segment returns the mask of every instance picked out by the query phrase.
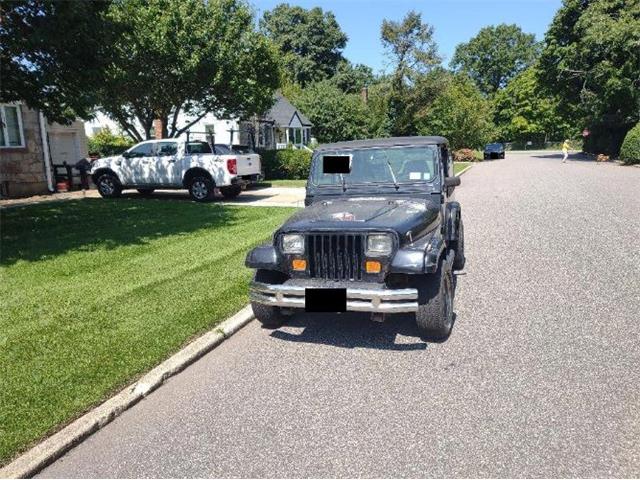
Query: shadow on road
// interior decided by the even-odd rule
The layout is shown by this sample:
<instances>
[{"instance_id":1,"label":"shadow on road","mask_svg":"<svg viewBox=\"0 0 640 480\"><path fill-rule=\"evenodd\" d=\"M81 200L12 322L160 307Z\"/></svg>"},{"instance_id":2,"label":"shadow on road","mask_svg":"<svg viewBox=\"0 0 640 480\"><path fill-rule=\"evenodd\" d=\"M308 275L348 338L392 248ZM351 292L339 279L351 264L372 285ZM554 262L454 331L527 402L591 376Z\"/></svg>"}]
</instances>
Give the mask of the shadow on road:
<instances>
[{"instance_id":1,"label":"shadow on road","mask_svg":"<svg viewBox=\"0 0 640 480\"><path fill-rule=\"evenodd\" d=\"M413 315L388 315L383 323L372 321L370 314L351 312L346 313L332 314L298 313L289 318L284 328L272 332L270 337L287 341L329 345L344 348L367 348L402 351L413 350L425 350L429 344L421 339ZM286 331L287 327L298 328L303 328L302 333L291 333Z\"/></svg>"},{"instance_id":2,"label":"shadow on road","mask_svg":"<svg viewBox=\"0 0 640 480\"><path fill-rule=\"evenodd\" d=\"M573 154L569 154L568 161L593 162L596 160L588 156L581 153L575 153ZM533 158L556 159L560 160L564 157L562 153L553 153L539 153L531 154L532 159Z\"/></svg>"}]
</instances>

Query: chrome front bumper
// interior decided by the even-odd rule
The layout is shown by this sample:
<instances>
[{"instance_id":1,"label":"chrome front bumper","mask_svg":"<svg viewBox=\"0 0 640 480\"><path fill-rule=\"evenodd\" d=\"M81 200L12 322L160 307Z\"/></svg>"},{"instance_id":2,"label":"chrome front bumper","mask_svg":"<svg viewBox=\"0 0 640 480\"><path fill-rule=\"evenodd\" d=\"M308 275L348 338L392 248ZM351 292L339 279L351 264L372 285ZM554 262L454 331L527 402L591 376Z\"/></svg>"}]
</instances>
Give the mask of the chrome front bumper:
<instances>
[{"instance_id":1,"label":"chrome front bumper","mask_svg":"<svg viewBox=\"0 0 640 480\"><path fill-rule=\"evenodd\" d=\"M388 289L382 288L376 289L346 288L347 303L346 307L347 311L382 313L399 313L416 312L418 308L418 293L416 289ZM259 303L267 305L288 308L305 308L305 287L296 285L278 285L259 282L252 282L250 286L250 300Z\"/></svg>"}]
</instances>

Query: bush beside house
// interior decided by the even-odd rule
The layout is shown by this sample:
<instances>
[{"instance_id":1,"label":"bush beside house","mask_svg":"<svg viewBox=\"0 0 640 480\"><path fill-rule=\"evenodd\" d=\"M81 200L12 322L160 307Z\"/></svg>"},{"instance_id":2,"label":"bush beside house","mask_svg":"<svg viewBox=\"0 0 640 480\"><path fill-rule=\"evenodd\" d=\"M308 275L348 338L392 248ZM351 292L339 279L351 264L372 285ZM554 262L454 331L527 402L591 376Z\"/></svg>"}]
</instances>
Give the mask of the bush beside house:
<instances>
[{"instance_id":1,"label":"bush beside house","mask_svg":"<svg viewBox=\"0 0 640 480\"><path fill-rule=\"evenodd\" d=\"M260 152L265 175L267 179L307 179L310 167L312 152L305 149L294 149L290 148L281 150L266 150Z\"/></svg>"},{"instance_id":2,"label":"bush beside house","mask_svg":"<svg viewBox=\"0 0 640 480\"><path fill-rule=\"evenodd\" d=\"M108 128L104 128L88 139L88 148L90 153L95 153L102 157L118 155L134 145L134 141L128 137L114 133Z\"/></svg>"},{"instance_id":3,"label":"bush beside house","mask_svg":"<svg viewBox=\"0 0 640 480\"><path fill-rule=\"evenodd\" d=\"M620 159L626 164L640 164L640 124L638 124L630 130L626 135L621 148L620 155Z\"/></svg>"}]
</instances>

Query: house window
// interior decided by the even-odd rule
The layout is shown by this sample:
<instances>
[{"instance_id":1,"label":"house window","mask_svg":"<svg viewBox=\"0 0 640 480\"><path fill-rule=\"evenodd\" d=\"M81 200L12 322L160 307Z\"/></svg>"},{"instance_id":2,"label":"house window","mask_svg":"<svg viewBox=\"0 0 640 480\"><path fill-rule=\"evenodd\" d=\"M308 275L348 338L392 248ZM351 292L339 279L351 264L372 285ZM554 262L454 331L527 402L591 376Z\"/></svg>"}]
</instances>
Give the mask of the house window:
<instances>
[{"instance_id":1,"label":"house window","mask_svg":"<svg viewBox=\"0 0 640 480\"><path fill-rule=\"evenodd\" d=\"M19 105L2 104L0 107L0 125L1 129L0 134L0 148L7 148L24 147L24 134L22 126L21 110Z\"/></svg>"}]
</instances>

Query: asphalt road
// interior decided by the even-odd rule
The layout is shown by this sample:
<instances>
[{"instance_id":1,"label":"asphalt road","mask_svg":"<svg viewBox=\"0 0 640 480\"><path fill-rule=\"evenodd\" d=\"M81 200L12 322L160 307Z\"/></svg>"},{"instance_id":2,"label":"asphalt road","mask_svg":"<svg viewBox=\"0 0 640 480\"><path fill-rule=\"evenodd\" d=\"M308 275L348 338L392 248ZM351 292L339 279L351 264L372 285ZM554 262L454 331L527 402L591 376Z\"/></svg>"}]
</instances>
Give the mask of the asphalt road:
<instances>
[{"instance_id":1,"label":"asphalt road","mask_svg":"<svg viewBox=\"0 0 640 480\"><path fill-rule=\"evenodd\" d=\"M41 473L46 477L433 477L639 477L640 465L640 169L582 161L561 164L558 156L512 155L505 160L485 162L465 173L457 195L463 206L468 261L465 275L458 276L455 329L447 342L436 344L421 342L409 318L396 318L384 324L373 323L365 316L295 316L288 326L276 331L263 330L254 322Z\"/></svg>"}]
</instances>

